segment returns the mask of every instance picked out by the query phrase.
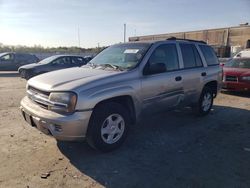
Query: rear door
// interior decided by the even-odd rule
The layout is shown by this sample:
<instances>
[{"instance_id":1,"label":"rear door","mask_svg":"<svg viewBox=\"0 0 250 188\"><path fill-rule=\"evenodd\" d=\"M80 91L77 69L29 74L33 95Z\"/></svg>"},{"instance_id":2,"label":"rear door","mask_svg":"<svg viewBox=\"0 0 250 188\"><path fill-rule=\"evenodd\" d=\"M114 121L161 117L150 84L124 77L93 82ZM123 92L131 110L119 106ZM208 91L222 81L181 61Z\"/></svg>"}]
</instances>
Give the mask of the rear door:
<instances>
[{"instance_id":1,"label":"rear door","mask_svg":"<svg viewBox=\"0 0 250 188\"><path fill-rule=\"evenodd\" d=\"M155 48L150 57L147 63L144 68L144 71L141 83L141 95L143 108L144 112L149 112L158 111L170 108L175 106L179 104L183 97L183 83L179 67L180 67L176 44L162 44ZM145 73L145 70L154 64L164 64L166 68L165 72L157 73Z\"/></svg>"},{"instance_id":2,"label":"rear door","mask_svg":"<svg viewBox=\"0 0 250 188\"><path fill-rule=\"evenodd\" d=\"M201 57L196 45L192 43L181 43L181 41L178 45L179 49L182 59L182 69L181 73L183 80L183 85L185 96L184 103L189 104L196 102L199 98L203 85L203 78L207 76L206 69L206 68L203 64Z\"/></svg>"},{"instance_id":3,"label":"rear door","mask_svg":"<svg viewBox=\"0 0 250 188\"><path fill-rule=\"evenodd\" d=\"M19 67L27 64L32 63L29 59L29 55L27 54L16 53L15 56L15 60L14 60L17 67L19 68Z\"/></svg>"}]
</instances>

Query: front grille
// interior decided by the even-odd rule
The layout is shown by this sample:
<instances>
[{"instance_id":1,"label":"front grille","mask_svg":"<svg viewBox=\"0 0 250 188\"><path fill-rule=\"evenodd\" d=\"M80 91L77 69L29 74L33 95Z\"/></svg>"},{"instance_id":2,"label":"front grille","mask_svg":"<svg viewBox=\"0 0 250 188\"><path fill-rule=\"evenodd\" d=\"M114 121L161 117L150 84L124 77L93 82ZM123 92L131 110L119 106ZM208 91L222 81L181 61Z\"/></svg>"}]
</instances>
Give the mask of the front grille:
<instances>
[{"instance_id":1,"label":"front grille","mask_svg":"<svg viewBox=\"0 0 250 188\"><path fill-rule=\"evenodd\" d=\"M43 91L35 88L31 86L28 86L28 90L32 91L33 92L47 96L49 96L50 92Z\"/></svg>"},{"instance_id":2,"label":"front grille","mask_svg":"<svg viewBox=\"0 0 250 188\"><path fill-rule=\"evenodd\" d=\"M28 96L30 99L41 107L47 109L48 109L48 105L46 101L47 100L48 100L50 93L50 92L43 91L35 88L31 86L28 86L28 91L27 89Z\"/></svg>"},{"instance_id":3,"label":"front grille","mask_svg":"<svg viewBox=\"0 0 250 188\"><path fill-rule=\"evenodd\" d=\"M238 82L238 80L237 76L233 76L227 75L225 77L225 81L236 82Z\"/></svg>"}]
</instances>

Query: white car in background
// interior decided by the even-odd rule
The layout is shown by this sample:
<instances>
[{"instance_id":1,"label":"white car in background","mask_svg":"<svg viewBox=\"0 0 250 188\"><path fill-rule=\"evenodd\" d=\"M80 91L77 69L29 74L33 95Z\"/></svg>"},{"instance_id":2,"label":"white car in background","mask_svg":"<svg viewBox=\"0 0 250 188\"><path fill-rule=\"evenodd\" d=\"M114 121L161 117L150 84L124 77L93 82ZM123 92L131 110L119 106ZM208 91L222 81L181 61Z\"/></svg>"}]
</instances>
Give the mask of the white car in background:
<instances>
[{"instance_id":1,"label":"white car in background","mask_svg":"<svg viewBox=\"0 0 250 188\"><path fill-rule=\"evenodd\" d=\"M243 50L238 53L234 56L234 58L245 57L250 57L250 48Z\"/></svg>"}]
</instances>

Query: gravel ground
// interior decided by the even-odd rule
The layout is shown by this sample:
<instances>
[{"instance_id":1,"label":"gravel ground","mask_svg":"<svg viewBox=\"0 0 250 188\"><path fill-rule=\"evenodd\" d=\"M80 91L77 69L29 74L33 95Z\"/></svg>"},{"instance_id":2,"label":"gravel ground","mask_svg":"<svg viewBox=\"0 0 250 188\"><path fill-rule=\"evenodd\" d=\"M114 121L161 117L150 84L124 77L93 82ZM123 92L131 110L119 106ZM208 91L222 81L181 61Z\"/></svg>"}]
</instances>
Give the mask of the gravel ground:
<instances>
[{"instance_id":1,"label":"gravel ground","mask_svg":"<svg viewBox=\"0 0 250 188\"><path fill-rule=\"evenodd\" d=\"M205 117L195 117L189 109L182 109L171 112L167 112L146 118L131 129L127 140L121 148L111 153L100 153L93 150L85 143L77 143L57 142L52 138L42 134L35 129L27 125L20 114L19 107L20 100L25 94L25 81L19 78L16 73L6 73L0 73L0 187L31 188L46 187L50 188L75 187L160 187L211 188L223 187L232 188L250 188L250 94L242 94L222 93L216 98L214 107L211 113Z\"/></svg>"}]
</instances>

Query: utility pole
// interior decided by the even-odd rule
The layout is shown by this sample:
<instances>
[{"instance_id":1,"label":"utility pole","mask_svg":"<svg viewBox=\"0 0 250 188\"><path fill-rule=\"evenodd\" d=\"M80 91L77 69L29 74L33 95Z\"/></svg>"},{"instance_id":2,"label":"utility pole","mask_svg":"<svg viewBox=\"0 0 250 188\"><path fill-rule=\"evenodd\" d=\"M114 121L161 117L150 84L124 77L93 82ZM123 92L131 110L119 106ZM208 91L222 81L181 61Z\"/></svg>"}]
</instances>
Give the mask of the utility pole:
<instances>
[{"instance_id":1,"label":"utility pole","mask_svg":"<svg viewBox=\"0 0 250 188\"><path fill-rule=\"evenodd\" d=\"M126 41L126 22L124 25L124 44Z\"/></svg>"},{"instance_id":2,"label":"utility pole","mask_svg":"<svg viewBox=\"0 0 250 188\"><path fill-rule=\"evenodd\" d=\"M80 49L80 29L78 25L78 45Z\"/></svg>"}]
</instances>

